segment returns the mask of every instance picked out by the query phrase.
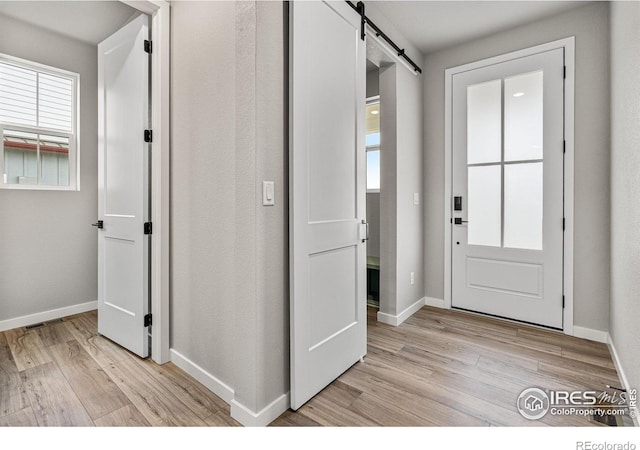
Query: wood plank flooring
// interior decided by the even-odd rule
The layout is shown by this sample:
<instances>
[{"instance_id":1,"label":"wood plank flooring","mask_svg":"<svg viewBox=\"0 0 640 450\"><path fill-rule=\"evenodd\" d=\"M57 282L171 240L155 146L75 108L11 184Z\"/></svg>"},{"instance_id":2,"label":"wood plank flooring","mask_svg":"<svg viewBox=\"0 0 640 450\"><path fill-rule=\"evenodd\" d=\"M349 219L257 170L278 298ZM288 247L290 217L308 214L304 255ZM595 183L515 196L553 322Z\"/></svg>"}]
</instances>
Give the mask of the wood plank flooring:
<instances>
[{"instance_id":1,"label":"wood plank flooring","mask_svg":"<svg viewBox=\"0 0 640 450\"><path fill-rule=\"evenodd\" d=\"M573 416L547 416L539 421L527 421L516 411L516 398L523 389L534 386L552 389L576 389L606 390L606 384L621 386L607 346L549 331L461 312L424 307L398 328L376 322L375 309L369 308L368 353L363 364L359 362L296 412L288 411L273 422L276 426L603 426L588 418ZM0 332L0 426L237 426L226 403L171 363L160 366L151 361L139 358L97 334L97 313L93 311L50 322L41 327ZM630 425L629 418L617 420L618 425Z\"/></svg>"},{"instance_id":2,"label":"wood plank flooring","mask_svg":"<svg viewBox=\"0 0 640 450\"><path fill-rule=\"evenodd\" d=\"M191 377L170 363L160 366L151 361L141 359L97 334L97 312L93 311L46 323L44 326L30 329L20 328L0 333L0 426L235 426L239 425L230 415L229 406Z\"/></svg>"},{"instance_id":3,"label":"wood plank flooring","mask_svg":"<svg viewBox=\"0 0 640 450\"><path fill-rule=\"evenodd\" d=\"M363 363L356 364L296 412L288 411L273 422L271 426L605 426L589 418L574 416L547 416L538 421L525 420L516 410L516 399L525 388L536 386L549 389L590 390L614 392L605 385L622 386L606 345L572 337L559 333L462 312L424 307L398 328L377 322L374 308L368 309L368 353ZM618 426L633 425L628 416L617 420Z\"/></svg>"}]
</instances>

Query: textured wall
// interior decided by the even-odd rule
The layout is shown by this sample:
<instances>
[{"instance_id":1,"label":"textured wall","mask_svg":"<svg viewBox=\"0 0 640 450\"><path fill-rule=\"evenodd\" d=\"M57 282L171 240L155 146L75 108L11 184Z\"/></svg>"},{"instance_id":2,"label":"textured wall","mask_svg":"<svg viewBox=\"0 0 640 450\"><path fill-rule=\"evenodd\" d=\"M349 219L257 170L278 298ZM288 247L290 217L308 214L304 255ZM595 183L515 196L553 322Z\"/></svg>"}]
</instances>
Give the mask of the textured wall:
<instances>
[{"instance_id":1,"label":"textured wall","mask_svg":"<svg viewBox=\"0 0 640 450\"><path fill-rule=\"evenodd\" d=\"M367 256L373 256L380 257L380 193L366 193L367 215L367 221L369 225L369 239L367 243Z\"/></svg>"},{"instance_id":2,"label":"textured wall","mask_svg":"<svg viewBox=\"0 0 640 450\"><path fill-rule=\"evenodd\" d=\"M640 8L639 2L612 2L611 7L611 258L611 304L610 333L631 389L640 387L640 329L638 325L640 316L640 211L638 207L640 200Z\"/></svg>"},{"instance_id":3,"label":"textured wall","mask_svg":"<svg viewBox=\"0 0 640 450\"><path fill-rule=\"evenodd\" d=\"M378 69L374 69L367 72L366 77L366 97L368 98L379 95L379 78Z\"/></svg>"},{"instance_id":4,"label":"textured wall","mask_svg":"<svg viewBox=\"0 0 640 450\"><path fill-rule=\"evenodd\" d=\"M80 74L80 192L0 190L0 321L97 300L97 230L89 225L97 220L97 48L92 46L0 15L0 52L13 56L75 72Z\"/></svg>"},{"instance_id":5,"label":"textured wall","mask_svg":"<svg viewBox=\"0 0 640 450\"><path fill-rule=\"evenodd\" d=\"M233 317L235 308L235 198L235 112L236 92L235 5L230 2L177 2L172 7L171 66L172 138L171 167L171 346L229 385L233 380L232 366L234 355Z\"/></svg>"},{"instance_id":6,"label":"textured wall","mask_svg":"<svg viewBox=\"0 0 640 450\"><path fill-rule=\"evenodd\" d=\"M237 401L255 413L289 390L288 307L287 226L284 130L284 25L283 5L279 2L188 2L174 2L172 10L172 244L171 347L234 389ZM262 180L276 181L276 206L261 206Z\"/></svg>"},{"instance_id":7,"label":"textured wall","mask_svg":"<svg viewBox=\"0 0 640 450\"><path fill-rule=\"evenodd\" d=\"M609 270L610 258L609 227L609 37L608 4L598 2L528 25L428 55L424 58L425 106L424 130L425 148L425 226L426 230L425 253L426 258L425 287L427 297L444 298L444 84L444 69L571 36L576 36L575 121L575 186L574 325L600 330L608 330L609 302Z\"/></svg>"},{"instance_id":8,"label":"textured wall","mask_svg":"<svg viewBox=\"0 0 640 450\"><path fill-rule=\"evenodd\" d=\"M423 77L412 73L393 58L385 62L379 70L379 92L381 100L381 152L380 241L381 262L380 277L380 311L387 314L397 315L424 296L424 204L422 193L424 188L423 171ZM368 16L414 60L421 61L422 55L380 11L375 2L367 2L366 9ZM420 205L413 205L413 193L420 193ZM414 272L414 284L410 285L410 272Z\"/></svg>"}]
</instances>

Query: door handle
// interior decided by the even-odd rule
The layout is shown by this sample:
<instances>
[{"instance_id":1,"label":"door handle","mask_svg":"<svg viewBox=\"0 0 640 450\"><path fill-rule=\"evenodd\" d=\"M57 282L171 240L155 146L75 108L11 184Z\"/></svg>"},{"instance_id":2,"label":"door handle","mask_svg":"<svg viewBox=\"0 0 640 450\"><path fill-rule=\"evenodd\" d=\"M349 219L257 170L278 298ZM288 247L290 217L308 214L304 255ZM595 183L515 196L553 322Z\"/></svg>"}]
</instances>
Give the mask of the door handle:
<instances>
[{"instance_id":1,"label":"door handle","mask_svg":"<svg viewBox=\"0 0 640 450\"><path fill-rule=\"evenodd\" d=\"M362 238L362 243L364 243L369 240L369 223L364 220L364 218L361 222L362 225L365 225L366 229L365 238Z\"/></svg>"},{"instance_id":2,"label":"door handle","mask_svg":"<svg viewBox=\"0 0 640 450\"><path fill-rule=\"evenodd\" d=\"M463 218L454 218L454 224L459 225L466 223L468 223L469 222L461 219Z\"/></svg>"},{"instance_id":3,"label":"door handle","mask_svg":"<svg viewBox=\"0 0 640 450\"><path fill-rule=\"evenodd\" d=\"M97 229L102 229L104 228L104 224L103 220L98 220L97 223L91 224L93 226L99 228Z\"/></svg>"}]
</instances>

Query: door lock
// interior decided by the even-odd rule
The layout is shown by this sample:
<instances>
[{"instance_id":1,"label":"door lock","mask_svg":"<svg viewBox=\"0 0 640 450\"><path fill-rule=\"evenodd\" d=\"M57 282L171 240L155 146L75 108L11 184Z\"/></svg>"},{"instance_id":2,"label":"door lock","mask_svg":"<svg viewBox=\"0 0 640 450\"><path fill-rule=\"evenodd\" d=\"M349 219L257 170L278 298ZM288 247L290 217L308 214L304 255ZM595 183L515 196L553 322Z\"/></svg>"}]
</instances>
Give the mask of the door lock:
<instances>
[{"instance_id":1,"label":"door lock","mask_svg":"<svg viewBox=\"0 0 640 450\"><path fill-rule=\"evenodd\" d=\"M92 224L92 226L99 228L97 229L102 229L104 228L104 224L103 220L98 220L97 223Z\"/></svg>"}]
</instances>

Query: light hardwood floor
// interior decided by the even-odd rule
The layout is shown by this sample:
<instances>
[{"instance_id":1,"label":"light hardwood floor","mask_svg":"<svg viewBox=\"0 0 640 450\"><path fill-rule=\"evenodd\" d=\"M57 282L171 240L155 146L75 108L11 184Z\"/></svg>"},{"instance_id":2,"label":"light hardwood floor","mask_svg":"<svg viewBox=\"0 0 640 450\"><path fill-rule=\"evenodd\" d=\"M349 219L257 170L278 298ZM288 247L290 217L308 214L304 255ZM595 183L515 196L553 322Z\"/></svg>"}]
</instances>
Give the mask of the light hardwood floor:
<instances>
[{"instance_id":1,"label":"light hardwood floor","mask_svg":"<svg viewBox=\"0 0 640 450\"><path fill-rule=\"evenodd\" d=\"M535 386L557 390L590 390L614 392L605 385L621 386L620 382L608 349L606 345L564 335L559 333L462 312L424 307L397 328L376 322L374 309L369 307L368 336L368 353L363 364L359 362L296 412L289 411L273 422L273 426L380 426L597 426L601 424L585 417L548 415L539 421L530 421L521 417L516 408L517 397L524 389ZM632 424L626 416L618 425Z\"/></svg>"},{"instance_id":2,"label":"light hardwood floor","mask_svg":"<svg viewBox=\"0 0 640 450\"><path fill-rule=\"evenodd\" d=\"M273 422L274 426L493 426L601 425L587 418L572 416L549 416L534 422L522 418L516 410L516 398L524 388L536 386L552 389L582 389L605 390L607 384L619 386L620 382L606 346L552 332L460 312L424 307L398 328L376 322L374 309L369 308L368 353L364 363L358 363L296 412L289 411ZM170 363L160 366L149 360L142 360L97 334L97 315L95 311L51 322L34 329L19 328L0 333L0 426L239 426L230 416L228 405L191 377Z\"/></svg>"},{"instance_id":3,"label":"light hardwood floor","mask_svg":"<svg viewBox=\"0 0 640 450\"><path fill-rule=\"evenodd\" d=\"M32 329L20 328L0 333L0 425L7 426L239 426L230 416L229 406L198 382L171 363L160 366L149 360L141 359L97 334L97 313L94 311L47 323L42 327Z\"/></svg>"}]
</instances>

